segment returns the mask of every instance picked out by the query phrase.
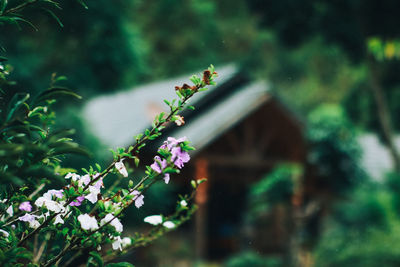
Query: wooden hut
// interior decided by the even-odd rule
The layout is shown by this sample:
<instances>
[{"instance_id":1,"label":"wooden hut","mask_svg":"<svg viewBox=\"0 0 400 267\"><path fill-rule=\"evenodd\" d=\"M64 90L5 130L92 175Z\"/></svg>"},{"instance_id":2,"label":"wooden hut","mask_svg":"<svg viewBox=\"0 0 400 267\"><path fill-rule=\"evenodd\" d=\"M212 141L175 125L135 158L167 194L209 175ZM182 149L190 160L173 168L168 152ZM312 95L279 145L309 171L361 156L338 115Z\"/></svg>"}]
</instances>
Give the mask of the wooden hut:
<instances>
[{"instance_id":1,"label":"wooden hut","mask_svg":"<svg viewBox=\"0 0 400 267\"><path fill-rule=\"evenodd\" d=\"M186 124L180 127L168 127L163 136L187 137L197 149L191 154L192 160L185 166L182 176L192 178L207 178L208 182L201 185L195 198L199 208L191 225L194 237L197 257L205 259L220 259L247 246L255 246L256 249L266 253L279 253L284 251L290 238L290 232L282 226L282 220L287 220L284 214L275 213L270 227L254 240L246 240L241 224L246 202L247 190L251 184L260 179L278 164L285 162L304 163L306 153L301 124L283 104L270 93L270 85L263 81L252 81L241 73L233 64L219 70L218 86L197 96L192 103L197 109L184 113ZM186 81L184 77L144 86L127 91L94 99L85 107L84 114L92 130L106 146L113 147L130 145L133 135L151 126L151 121L158 112L163 111L162 100L173 97L174 86ZM150 162L160 142L154 142L146 149L148 160Z\"/></svg>"}]
</instances>

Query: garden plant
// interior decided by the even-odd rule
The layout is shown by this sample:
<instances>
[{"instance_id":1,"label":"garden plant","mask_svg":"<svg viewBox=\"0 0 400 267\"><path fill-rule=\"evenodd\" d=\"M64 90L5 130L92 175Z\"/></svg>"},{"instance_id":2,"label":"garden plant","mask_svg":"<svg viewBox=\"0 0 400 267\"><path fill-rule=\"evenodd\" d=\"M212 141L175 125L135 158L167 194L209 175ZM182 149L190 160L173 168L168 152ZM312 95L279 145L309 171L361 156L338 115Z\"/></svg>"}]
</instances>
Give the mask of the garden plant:
<instances>
[{"instance_id":1,"label":"garden plant","mask_svg":"<svg viewBox=\"0 0 400 267\"><path fill-rule=\"evenodd\" d=\"M141 167L141 151L148 141L161 137L163 129L170 124L180 126L184 124L184 118L178 114L186 108L195 108L188 104L191 98L199 92L206 90L208 85L215 85L214 79L217 75L212 65L199 76L193 75L190 79L193 85L184 84L174 88L178 98L164 101L170 112L157 114L151 127L132 139L132 145L126 148L118 148L112 152L113 160L108 166L102 167L98 163L78 171L64 166L63 161L67 154L77 155L87 153L81 146L72 140L73 130L63 130L55 128L56 117L53 108L59 101L70 98L81 98L76 93L61 85L66 78L55 74L51 78L50 87L37 95L22 92L10 95L7 90L17 83L9 80L9 75L13 69L6 57L1 57L0 70L0 176L1 180L0 195L0 266L66 266L79 262L94 266L132 266L128 263L109 263L130 250L148 244L163 234L176 228L189 219L197 208L192 202L196 189L204 180L191 180L192 193L178 196L175 213L167 215L153 215L145 217L144 222L152 225L151 230L130 235L125 234L121 219L129 206L134 206L138 209L146 203L146 191L157 182L169 183L172 175L179 173L181 168L190 160L189 151L194 149L185 137L168 137L155 153L153 164ZM35 27L20 14L26 8L38 7L49 12L58 20L52 9L61 8L58 3L50 0L30 0L9 8L7 0L0 0L0 24L15 24L26 23ZM145 169L144 176L136 182L132 178L132 173L141 168ZM113 179L112 186L106 187L106 179Z\"/></svg>"}]
</instances>

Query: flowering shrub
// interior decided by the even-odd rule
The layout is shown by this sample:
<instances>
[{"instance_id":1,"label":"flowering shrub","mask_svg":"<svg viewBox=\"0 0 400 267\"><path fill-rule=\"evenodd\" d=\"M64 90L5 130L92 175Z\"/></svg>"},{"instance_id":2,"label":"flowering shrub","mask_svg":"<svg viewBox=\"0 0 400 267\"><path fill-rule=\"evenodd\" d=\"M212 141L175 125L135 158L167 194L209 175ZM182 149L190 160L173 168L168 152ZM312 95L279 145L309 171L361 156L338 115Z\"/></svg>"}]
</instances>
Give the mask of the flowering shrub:
<instances>
[{"instance_id":1,"label":"flowering shrub","mask_svg":"<svg viewBox=\"0 0 400 267\"><path fill-rule=\"evenodd\" d=\"M154 226L153 230L146 234L137 233L134 237L123 236L123 226L120 220L127 208L132 205L139 209L145 202L145 193L148 188L158 181L169 183L171 174L178 173L190 159L188 151L193 149L185 137L177 139L170 137L159 148L152 164L146 167L145 176L136 184L130 181L128 187L111 191L104 187L103 181L111 173L117 174L123 179L129 177L131 169L126 166L124 161L133 160L138 168L140 161L140 151L148 140L153 140L159 136L167 123L182 119L177 113L184 109L189 99L198 92L204 90L207 85L214 84L213 79L216 75L212 65L208 70L204 71L202 79L194 75L191 79L194 85L189 88L185 86L175 88L178 98L171 101L165 101L169 106L170 110L169 114L162 113L157 116L152 127L136 137L136 143L125 150L121 148L113 152L114 160L109 166L103 169L97 163L95 168L91 167L82 174L70 172L64 176L65 184L62 188L42 190L46 187L40 186L29 195L24 192L32 191L22 187L8 192L4 192L1 200L0 237L1 261L6 264L26 263L26 259L34 265L39 263L44 266L63 264L67 265L75 255L80 255L84 251L90 251L88 262L97 262L93 265L102 265L102 258L105 254L108 261L118 256L124 251L147 244L162 234L176 228L190 217L195 209L195 205L189 206L194 194L182 196L178 203L175 213L168 216L154 215L146 217L143 221ZM52 238L64 241L57 250L45 245ZM203 181L192 181L193 190ZM3 173L8 173L7 166L0 164ZM38 249L38 243L42 243Z\"/></svg>"},{"instance_id":2,"label":"flowering shrub","mask_svg":"<svg viewBox=\"0 0 400 267\"><path fill-rule=\"evenodd\" d=\"M184 124L184 118L179 114L186 106L191 97L200 91L207 90L206 86L215 84L213 80L217 74L212 65L199 77L195 75L191 76L192 86L185 84L175 87L177 98L170 101L163 101L169 106L169 112L157 115L151 128L136 136L131 146L113 151L113 162L103 169L98 163L79 173L61 165L65 154L86 154L85 150L70 138L72 130L54 130L55 114L51 107L59 98L67 96L81 98L68 89L59 85L66 78L53 76L51 81L50 88L32 99L28 93L19 93L11 97L6 93L8 87L15 84L7 79L12 67L6 64L7 59L0 57L0 64L0 152L0 262L0 266L69 266L77 259L86 261L87 266L101 266L132 249L148 244L163 234L176 228L189 219L197 207L190 204L197 186L204 180L190 181L193 188L192 194L180 196L175 212L169 215L152 215L145 218L144 222L152 225L152 229L146 233L136 233L130 236L125 235L121 219L128 207L134 206L138 209L144 205L146 192L152 185L158 182L170 183L171 175L178 173L190 159L189 151L194 149L185 137L178 138L168 137L158 150L153 163L149 166L144 166L145 174L136 184L130 179L126 188L119 185L121 180L129 179L134 169L139 167L141 158L140 153L147 141L158 138L167 124L174 122L178 127ZM0 0L1 8L0 17L3 22L23 21L18 12L29 6L39 3L53 4L53 1L35 0L7 9L7 1ZM107 189L104 184L105 179L115 179L114 184ZM127 262L109 266L131 266Z\"/></svg>"}]
</instances>

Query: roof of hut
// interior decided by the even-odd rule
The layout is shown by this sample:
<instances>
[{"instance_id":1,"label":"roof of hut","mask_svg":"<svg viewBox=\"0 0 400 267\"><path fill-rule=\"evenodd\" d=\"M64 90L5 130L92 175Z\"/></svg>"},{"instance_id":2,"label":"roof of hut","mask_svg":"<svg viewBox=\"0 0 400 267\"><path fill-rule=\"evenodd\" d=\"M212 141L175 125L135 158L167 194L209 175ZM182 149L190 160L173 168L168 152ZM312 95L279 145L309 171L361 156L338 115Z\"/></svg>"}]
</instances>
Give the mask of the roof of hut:
<instances>
[{"instance_id":1,"label":"roof of hut","mask_svg":"<svg viewBox=\"0 0 400 267\"><path fill-rule=\"evenodd\" d=\"M188 112L184 113L187 123L180 127L174 127L172 134L177 137L186 136L196 148L202 148L240 121L271 98L268 93L269 85L264 81L250 82L239 73L235 65L231 64L218 69L219 76L216 80L218 86L212 87L207 91L195 95L190 103L196 107L195 112ZM133 143L133 136L150 127L155 116L162 111L167 112L168 108L163 102L164 98L168 100L175 98L174 86L187 81L188 77L184 76L164 81L144 85L110 95L106 95L94 98L87 103L83 110L83 115L87 122L88 129L105 145L113 148L127 146Z\"/></svg>"}]
</instances>

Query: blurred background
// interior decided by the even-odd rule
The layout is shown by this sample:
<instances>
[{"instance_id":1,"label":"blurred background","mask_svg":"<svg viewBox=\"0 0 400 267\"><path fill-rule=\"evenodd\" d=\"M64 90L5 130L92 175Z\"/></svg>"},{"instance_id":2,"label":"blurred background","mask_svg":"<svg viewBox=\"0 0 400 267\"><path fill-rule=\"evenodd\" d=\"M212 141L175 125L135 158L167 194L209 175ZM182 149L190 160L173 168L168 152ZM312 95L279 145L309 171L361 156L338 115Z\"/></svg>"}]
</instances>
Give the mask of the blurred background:
<instances>
[{"instance_id":1,"label":"blurred background","mask_svg":"<svg viewBox=\"0 0 400 267\"><path fill-rule=\"evenodd\" d=\"M14 68L9 79L19 82L9 90L27 91L34 95L47 88L53 72L68 77L64 84L83 96L82 101L64 102L57 104L58 127L77 129L75 138L92 152L92 158L67 158L64 165L78 169L97 162L105 164L113 158L108 149L133 144L133 136L152 124L153 116L164 109L162 100L173 96L175 86L214 63L219 74L218 85L192 101L198 109L184 115L188 124L177 129L169 129L163 136L188 137L197 149L183 174L173 178L171 184L154 186L146 196L146 205L139 210L133 208L124 221L128 232L147 228L142 222L143 217L170 211L176 204L177 194L187 192L190 179L207 177L209 181L200 187L196 199L199 209L194 218L181 228L158 240L150 247L137 250L124 258L138 266L222 266L226 267L263 266L400 266L400 146L398 113L400 109L400 2L395 0L234 0L86 0L87 9L75 1L60 1L63 9L54 11L61 20L57 22L52 14L28 8L23 12L39 30L35 30L27 24L1 26L6 34L0 36L2 51ZM150 162L156 150L156 143L146 150L144 161Z\"/></svg>"}]
</instances>

